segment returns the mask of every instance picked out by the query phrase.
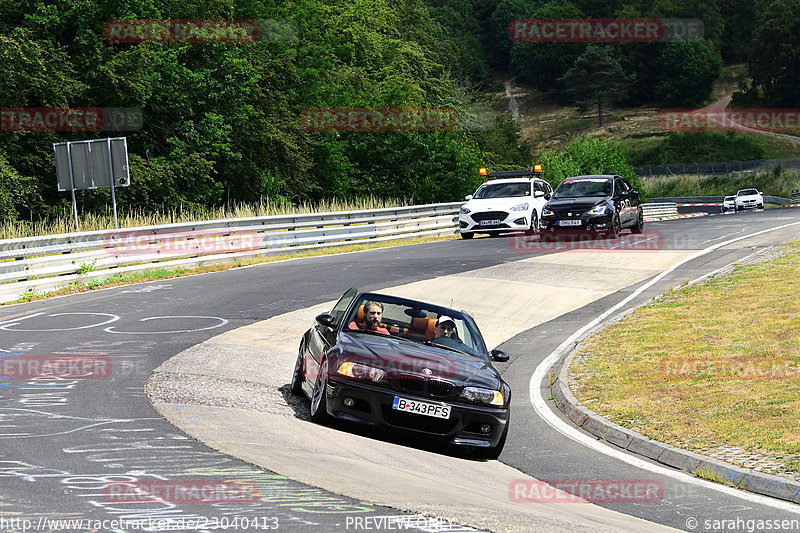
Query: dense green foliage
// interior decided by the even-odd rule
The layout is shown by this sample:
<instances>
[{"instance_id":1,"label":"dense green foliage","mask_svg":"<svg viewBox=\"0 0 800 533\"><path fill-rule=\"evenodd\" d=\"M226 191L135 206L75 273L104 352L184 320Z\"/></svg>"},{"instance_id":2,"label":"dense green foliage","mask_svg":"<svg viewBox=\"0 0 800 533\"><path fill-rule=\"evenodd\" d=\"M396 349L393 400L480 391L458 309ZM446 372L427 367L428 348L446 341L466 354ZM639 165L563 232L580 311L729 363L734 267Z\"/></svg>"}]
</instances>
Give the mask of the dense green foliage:
<instances>
[{"instance_id":1,"label":"dense green foliage","mask_svg":"<svg viewBox=\"0 0 800 533\"><path fill-rule=\"evenodd\" d=\"M516 18L649 17L699 18L704 21L705 39L686 43L626 43L603 46L617 62L612 78L636 77L627 94L627 103L680 107L704 105L722 60L748 61L755 86L746 95L759 103L799 106L800 4L795 0L362 0L0 0L0 97L3 107L122 107L142 110L142 129L127 132L132 185L119 191L119 203L129 209L189 209L263 200L302 202L325 198L390 197L415 202L453 201L473 191L479 166L506 167L530 166L532 148L521 142L516 122L491 110L482 91L513 75L554 96L586 103L586 94L598 93L596 81L563 78L587 49L587 43L538 43L511 41L508 23ZM52 143L110 136L104 132L22 132L0 130L0 216L5 220L44 218L63 211L69 196L56 190ZM282 35L252 43L112 43L104 38L104 23L125 19L269 20ZM445 131L313 131L303 127L300 118L305 109L328 108L452 108L458 116L456 127ZM609 171L626 158L617 148L584 139L562 154L546 153L554 168ZM109 191L79 191L79 204L85 210L106 210Z\"/></svg>"},{"instance_id":2,"label":"dense green foliage","mask_svg":"<svg viewBox=\"0 0 800 533\"><path fill-rule=\"evenodd\" d=\"M669 134L656 143L649 147L632 154L631 161L632 165L651 164L665 164L691 162L701 163L706 162L738 161L755 160L765 158L764 148L755 141L752 136L736 132L681 132Z\"/></svg>"},{"instance_id":3,"label":"dense green foliage","mask_svg":"<svg viewBox=\"0 0 800 533\"><path fill-rule=\"evenodd\" d=\"M561 152L547 150L542 153L539 159L542 163L544 168L545 179L555 187L568 177L579 175L604 174L617 174L626 178L635 189L639 190L643 200L645 196L639 178L628 161L628 154L622 146L613 141L582 136L571 143Z\"/></svg>"}]
</instances>

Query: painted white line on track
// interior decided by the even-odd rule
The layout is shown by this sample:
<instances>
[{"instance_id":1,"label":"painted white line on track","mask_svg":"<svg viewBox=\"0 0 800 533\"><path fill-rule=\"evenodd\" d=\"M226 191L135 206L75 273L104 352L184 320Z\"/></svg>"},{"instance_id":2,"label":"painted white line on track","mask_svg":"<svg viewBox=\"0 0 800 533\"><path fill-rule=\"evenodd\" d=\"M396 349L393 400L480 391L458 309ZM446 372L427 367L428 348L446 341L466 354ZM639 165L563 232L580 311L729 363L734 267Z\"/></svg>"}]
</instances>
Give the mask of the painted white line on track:
<instances>
[{"instance_id":1,"label":"painted white line on track","mask_svg":"<svg viewBox=\"0 0 800 533\"><path fill-rule=\"evenodd\" d=\"M539 417L560 433L586 447L639 468L687 483L715 490L750 502L800 514L800 508L797 504L770 498L701 479L673 469L652 464L611 445L604 444L594 437L580 432L576 427L565 422L550 409L540 391L540 386L546 374L566 348L577 341L585 333L682 265L724 246L748 238L793 226L800 225L799 221L731 239L705 248L671 266L637 289L627 297L575 332L541 362L532 375L529 383L530 399L532 406Z\"/></svg>"}]
</instances>

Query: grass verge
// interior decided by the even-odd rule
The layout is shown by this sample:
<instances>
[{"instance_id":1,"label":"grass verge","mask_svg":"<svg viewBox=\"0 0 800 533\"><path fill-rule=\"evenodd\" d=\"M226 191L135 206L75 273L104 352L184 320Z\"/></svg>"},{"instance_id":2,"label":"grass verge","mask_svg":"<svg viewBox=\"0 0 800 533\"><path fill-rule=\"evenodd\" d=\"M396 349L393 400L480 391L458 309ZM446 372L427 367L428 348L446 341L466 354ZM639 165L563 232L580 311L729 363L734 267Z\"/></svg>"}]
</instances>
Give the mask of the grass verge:
<instances>
[{"instance_id":1,"label":"grass verge","mask_svg":"<svg viewBox=\"0 0 800 533\"><path fill-rule=\"evenodd\" d=\"M703 282L671 292L587 340L580 349L570 369L570 382L576 398L589 408L620 425L660 441L698 452L723 445L738 447L780 459L783 467L773 472L798 472L800 449L800 284L794 283L800 275L800 240L776 248L776 257L762 262L738 266L733 272L716 276Z\"/></svg>"},{"instance_id":2,"label":"grass verge","mask_svg":"<svg viewBox=\"0 0 800 533\"><path fill-rule=\"evenodd\" d=\"M179 268L171 269L154 267L146 270L115 275L108 278L83 282L77 281L57 290L45 291L32 291L24 294L17 300L4 303L0 303L1 306L46 299L58 296L87 292L98 289L160 280L198 274L215 272L252 265L280 261L293 258L312 257L404 245L416 244L457 238L458 235L440 237L420 237L333 247L322 248L272 255L243 260L235 260L228 263L221 263L193 268Z\"/></svg>"}]
</instances>

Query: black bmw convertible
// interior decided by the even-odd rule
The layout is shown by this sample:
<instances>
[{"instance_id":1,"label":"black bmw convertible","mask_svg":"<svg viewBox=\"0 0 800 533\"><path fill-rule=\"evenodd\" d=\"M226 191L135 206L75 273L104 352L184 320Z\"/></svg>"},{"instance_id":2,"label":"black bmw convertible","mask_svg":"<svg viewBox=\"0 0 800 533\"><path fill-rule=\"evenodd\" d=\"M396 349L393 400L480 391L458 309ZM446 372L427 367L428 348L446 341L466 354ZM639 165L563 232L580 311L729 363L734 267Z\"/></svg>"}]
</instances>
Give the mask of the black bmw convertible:
<instances>
[{"instance_id":1,"label":"black bmw convertible","mask_svg":"<svg viewBox=\"0 0 800 533\"><path fill-rule=\"evenodd\" d=\"M340 299L329 313L318 315L313 326L303 336L291 382L291 392L305 395L311 400L310 411L312 422L323 422L329 417L370 426L414 433L439 439L450 444L469 447L477 457L491 459L498 457L503 448L508 431L510 388L492 365L492 361L506 362L510 356L499 350L488 350L474 321L467 313L418 301L375 293L360 293L352 287Z\"/></svg>"}]
</instances>

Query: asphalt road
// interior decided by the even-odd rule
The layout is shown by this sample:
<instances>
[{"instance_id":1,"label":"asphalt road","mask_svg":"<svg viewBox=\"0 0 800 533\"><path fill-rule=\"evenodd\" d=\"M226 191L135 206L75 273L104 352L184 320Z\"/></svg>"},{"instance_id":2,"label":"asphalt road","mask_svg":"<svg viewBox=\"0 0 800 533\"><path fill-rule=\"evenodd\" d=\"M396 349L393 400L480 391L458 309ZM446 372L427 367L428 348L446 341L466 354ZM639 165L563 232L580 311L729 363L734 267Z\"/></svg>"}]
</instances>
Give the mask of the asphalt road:
<instances>
[{"instance_id":1,"label":"asphalt road","mask_svg":"<svg viewBox=\"0 0 800 533\"><path fill-rule=\"evenodd\" d=\"M397 525L379 517L409 516L394 510L372 506L285 479L214 451L179 432L154 412L142 389L152 370L176 354L222 332L338 297L349 285L371 290L514 261L521 257L507 239L475 238L285 262L113 289L0 308L0 354L5 362L41 356L83 357L95 361L99 379L2 379L0 402L0 531L133 531L134 527L98 521L119 519L146 520L145 526L157 531L159 518L174 530L212 531L237 522L238 529L263 530L278 525L280 530L342 530L356 528L355 518L373 517L374 530L397 530ZM657 502L608 505L622 512L688 531L747 531L747 520L800 519L796 506L779 506L723 493L704 484L694 485L638 467L586 448L549 427L535 414L525 394L533 370L554 348L587 322L635 289L631 287L518 335L500 347L513 355L509 363L498 366L515 391L514 422L502 461L540 479L655 479L664 485L666 497ZM663 249L697 249L751 232L800 221L800 211L770 210L727 217L712 217L648 224L647 228L659 232ZM178 480L189 486L208 481L219 483L232 478L249 480L270 498L255 503L218 498L216 503L148 503L114 500L109 491L113 483L150 487L154 481ZM684 266L641 295L641 300L798 234L796 226L714 251ZM705 520L738 520L733 527L705 528ZM83 523L69 526L47 522L56 519L83 519ZM435 524L406 522L412 529L433 530ZM111 362L111 374L101 372L100 363ZM690 517L698 520L698 527L691 529Z\"/></svg>"}]
</instances>

